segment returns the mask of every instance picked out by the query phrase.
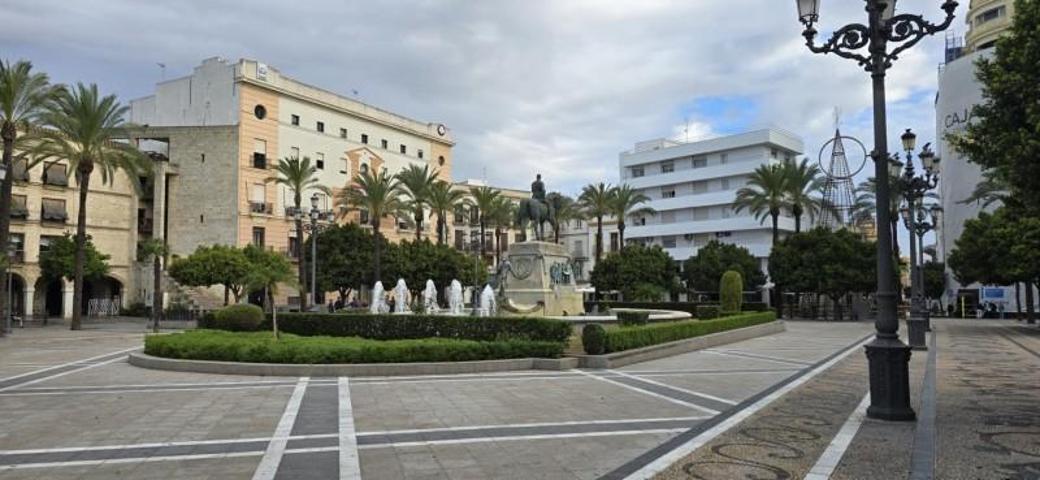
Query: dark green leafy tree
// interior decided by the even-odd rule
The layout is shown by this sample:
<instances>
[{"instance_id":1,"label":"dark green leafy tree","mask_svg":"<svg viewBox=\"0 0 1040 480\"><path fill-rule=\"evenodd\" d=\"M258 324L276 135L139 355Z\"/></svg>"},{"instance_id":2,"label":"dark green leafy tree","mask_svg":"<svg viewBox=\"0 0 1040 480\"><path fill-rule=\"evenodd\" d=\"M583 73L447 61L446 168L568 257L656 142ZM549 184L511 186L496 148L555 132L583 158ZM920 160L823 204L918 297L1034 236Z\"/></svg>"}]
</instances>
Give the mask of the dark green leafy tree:
<instances>
[{"instance_id":1,"label":"dark green leafy tree","mask_svg":"<svg viewBox=\"0 0 1040 480\"><path fill-rule=\"evenodd\" d=\"M945 264L940 262L928 261L923 265L922 272L924 283L924 294L927 299L940 299L945 290Z\"/></svg>"},{"instance_id":2,"label":"dark green leafy tree","mask_svg":"<svg viewBox=\"0 0 1040 480\"><path fill-rule=\"evenodd\" d=\"M66 234L53 240L46 251L40 253L39 262L42 275L46 278L51 279L63 278L69 281L73 280L75 276L76 255L77 251L75 237ZM110 256L99 252L93 244L88 235L84 244L84 262L83 277L89 280L99 280L109 273L108 261Z\"/></svg>"},{"instance_id":3,"label":"dark green leafy tree","mask_svg":"<svg viewBox=\"0 0 1040 480\"><path fill-rule=\"evenodd\" d=\"M295 283L295 274L292 264L284 255L252 245L248 245L242 251L249 264L249 272L246 278L247 288L252 291L263 291L265 309L271 311L273 335L277 339L279 335L276 309L274 307L274 295L280 285L285 284Z\"/></svg>"},{"instance_id":4,"label":"dark green leafy tree","mask_svg":"<svg viewBox=\"0 0 1040 480\"><path fill-rule=\"evenodd\" d=\"M161 239L151 238L140 242L138 245L138 257L139 261L146 261L151 260L153 265L153 292L152 309L153 333L159 333L159 323L162 312L162 297L161 280L162 260L168 252L167 246Z\"/></svg>"},{"instance_id":5,"label":"dark green leafy tree","mask_svg":"<svg viewBox=\"0 0 1040 480\"><path fill-rule=\"evenodd\" d=\"M637 286L642 290L646 289L645 285L653 285L667 292L673 292L678 290L677 268L671 256L659 246L646 247L642 245L627 245L619 252L612 252L596 265L590 276L590 281L598 292L620 291L625 298L635 298Z\"/></svg>"},{"instance_id":6,"label":"dark green leafy tree","mask_svg":"<svg viewBox=\"0 0 1040 480\"><path fill-rule=\"evenodd\" d=\"M697 255L691 257L684 262L683 275L689 289L701 292L714 292L718 290L719 280L726 271L733 270L740 272L747 290L757 290L765 284L766 277L759 267L759 261L744 247L712 240L705 246L698 249Z\"/></svg>"},{"instance_id":7,"label":"dark green leafy tree","mask_svg":"<svg viewBox=\"0 0 1040 480\"><path fill-rule=\"evenodd\" d=\"M187 257L175 260L168 270L169 274L182 285L195 287L208 287L214 285L222 285L224 289L224 302L226 306L229 302L229 293L233 295L235 303L238 303L248 287L250 280L250 263L243 250L235 247L222 245L199 246L195 252Z\"/></svg>"},{"instance_id":8,"label":"dark green leafy tree","mask_svg":"<svg viewBox=\"0 0 1040 480\"><path fill-rule=\"evenodd\" d=\"M427 280L433 280L439 292L443 293L453 279L457 279L465 285L483 285L487 280L486 267L484 263L449 246L435 244L425 239L418 241L404 241L389 248L387 258L387 278L403 278L414 294L412 298L419 298L417 292L423 290Z\"/></svg>"},{"instance_id":9,"label":"dark green leafy tree","mask_svg":"<svg viewBox=\"0 0 1040 480\"><path fill-rule=\"evenodd\" d=\"M338 291L341 298L346 298L354 291L364 286L371 286L375 281L372 265L374 252L373 243L373 233L357 224L349 223L342 225L336 225L322 231L317 235L317 246L320 260L317 264L317 275L318 291ZM310 239L305 246L305 254L309 257L311 250ZM384 238L381 251L387 251L391 248Z\"/></svg>"},{"instance_id":10,"label":"dark green leafy tree","mask_svg":"<svg viewBox=\"0 0 1040 480\"><path fill-rule=\"evenodd\" d=\"M950 139L955 148L986 170L988 179L1009 187L1010 194L1035 215L1040 208L1040 112L1037 101L1040 97L1040 33L1040 2L1029 0L1017 0L1014 5L1014 15L1012 25L1006 35L997 41L995 56L978 60L976 67L977 76L982 84L983 102L972 109L972 121L961 135L953 135Z\"/></svg>"},{"instance_id":11,"label":"dark green leafy tree","mask_svg":"<svg viewBox=\"0 0 1040 480\"><path fill-rule=\"evenodd\" d=\"M843 229L833 231L823 228L817 228L810 231L792 235L773 247L769 262L769 273L776 283L782 283L788 289L796 292L820 294L829 297L835 303L835 317L840 320L842 316L841 304L843 299L850 293L872 292L876 281L876 254L875 245L862 239L859 235Z\"/></svg>"}]
</instances>

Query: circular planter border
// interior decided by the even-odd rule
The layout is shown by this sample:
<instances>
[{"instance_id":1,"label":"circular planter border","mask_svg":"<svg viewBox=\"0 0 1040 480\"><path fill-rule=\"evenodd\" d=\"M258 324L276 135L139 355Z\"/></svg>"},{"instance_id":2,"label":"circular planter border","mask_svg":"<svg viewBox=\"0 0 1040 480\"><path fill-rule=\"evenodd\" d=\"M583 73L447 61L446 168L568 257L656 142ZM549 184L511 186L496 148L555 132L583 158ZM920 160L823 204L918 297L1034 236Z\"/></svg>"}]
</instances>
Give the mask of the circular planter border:
<instances>
[{"instance_id":1,"label":"circular planter border","mask_svg":"<svg viewBox=\"0 0 1040 480\"><path fill-rule=\"evenodd\" d=\"M563 370L577 368L578 359L568 357L556 359L528 358L457 362L358 364L277 364L178 359L158 357L136 352L129 354L129 363L137 367L185 372L238 375L263 376L312 377L430 375L441 375L498 372L522 370Z\"/></svg>"}]
</instances>

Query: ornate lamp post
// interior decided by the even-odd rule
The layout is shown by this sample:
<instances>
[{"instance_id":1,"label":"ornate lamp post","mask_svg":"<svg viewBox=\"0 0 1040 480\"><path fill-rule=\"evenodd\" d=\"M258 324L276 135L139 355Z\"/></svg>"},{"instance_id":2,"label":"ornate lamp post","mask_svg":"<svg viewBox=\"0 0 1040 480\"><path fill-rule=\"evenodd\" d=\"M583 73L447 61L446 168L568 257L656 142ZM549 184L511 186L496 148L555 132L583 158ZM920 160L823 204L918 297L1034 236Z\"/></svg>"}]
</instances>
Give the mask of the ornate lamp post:
<instances>
[{"instance_id":1,"label":"ornate lamp post","mask_svg":"<svg viewBox=\"0 0 1040 480\"><path fill-rule=\"evenodd\" d=\"M913 163L913 151L916 146L916 135L908 128L901 137L906 156L905 170L900 180L906 204L901 210L905 226L910 234L911 280L911 306L908 326L910 345L914 350L926 350L925 335L928 326L927 307L924 303L922 266L924 257L919 257L919 252L923 250L924 223L923 218L917 218L922 207L924 198L928 191L935 188L938 183L938 159L930 149L930 144L926 144L918 156L924 169L922 175L916 175Z\"/></svg>"},{"instance_id":2,"label":"ornate lamp post","mask_svg":"<svg viewBox=\"0 0 1040 480\"><path fill-rule=\"evenodd\" d=\"M316 299L316 276L317 254L316 234L324 230L327 226L317 222L323 217L322 212L318 209L319 197L317 192L310 197L311 209L308 213L310 223L302 223L303 230L310 233L312 250L310 284L311 287L308 292L309 302L311 306L312 310L317 310ZM297 211L293 213L296 220L301 220L303 212ZM302 244L302 234L301 236L301 246Z\"/></svg>"},{"instance_id":3,"label":"ornate lamp post","mask_svg":"<svg viewBox=\"0 0 1040 480\"><path fill-rule=\"evenodd\" d=\"M907 229L911 234L911 242L916 236L917 246L917 255L916 270L911 273L916 276L911 280L917 281L921 288L921 297L923 302L922 315L925 322L925 331L930 331L930 309L927 303L927 296L924 285L924 236L927 232L937 229L943 209L938 205L933 205L929 208L925 208L923 204L919 204L914 213L906 206L900 211ZM911 215L916 213L916 220L911 222Z\"/></svg>"},{"instance_id":4,"label":"ornate lamp post","mask_svg":"<svg viewBox=\"0 0 1040 480\"><path fill-rule=\"evenodd\" d=\"M819 19L820 0L796 0L800 21L805 27L803 35L811 52L824 54L831 53L843 58L854 60L871 74L873 85L874 134L875 145L872 154L875 164L878 242L877 297L878 310L875 339L865 347L869 363L871 403L866 413L870 418L907 421L917 418L909 403L908 365L910 350L899 338L894 275L894 263L890 227L887 130L885 93L885 74L899 55L926 37L946 29L952 22L958 2L951 0L945 0L941 7L946 13L946 19L938 25L930 23L918 15L895 14L895 0L866 0L867 24L850 24L837 29L822 46L814 43L818 32L813 26Z\"/></svg>"}]
</instances>

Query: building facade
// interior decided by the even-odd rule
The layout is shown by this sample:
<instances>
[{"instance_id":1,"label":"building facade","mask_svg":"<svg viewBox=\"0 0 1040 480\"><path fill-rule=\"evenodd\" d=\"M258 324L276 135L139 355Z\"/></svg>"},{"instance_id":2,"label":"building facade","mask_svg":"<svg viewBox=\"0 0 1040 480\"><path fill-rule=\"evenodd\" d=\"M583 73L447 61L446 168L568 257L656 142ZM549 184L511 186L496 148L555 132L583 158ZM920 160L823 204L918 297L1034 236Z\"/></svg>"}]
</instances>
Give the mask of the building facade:
<instances>
[{"instance_id":1,"label":"building facade","mask_svg":"<svg viewBox=\"0 0 1040 480\"><path fill-rule=\"evenodd\" d=\"M561 229L561 242L570 254L572 258L572 264L576 279L578 283L589 283L590 275L596 265L595 251L598 228L596 218L569 221ZM602 249L602 254L604 258L610 253L620 251L621 247L618 223L614 216L603 217L601 241Z\"/></svg>"},{"instance_id":2,"label":"building facade","mask_svg":"<svg viewBox=\"0 0 1040 480\"><path fill-rule=\"evenodd\" d=\"M481 235L480 228L480 219L477 211L470 206L461 206L453 212L447 226L448 232L447 243L454 246L457 250L469 252L479 252ZM505 226L499 226L499 237L495 235L496 230L495 225L486 225L484 235L484 260L489 265L494 265L508 250L510 244L526 241L528 237L528 232L516 228L511 218L509 224ZM481 180L470 179L453 184L455 189L468 193L471 189L488 186L516 205L522 200L530 198L532 194L526 190L492 186ZM546 225L547 232L550 227Z\"/></svg>"},{"instance_id":3,"label":"building facade","mask_svg":"<svg viewBox=\"0 0 1040 480\"><path fill-rule=\"evenodd\" d=\"M134 136L141 149L165 155L168 159L155 185L155 201L139 209L138 216L155 226L152 234L167 241L172 255L189 256L198 246L216 244L242 246L254 244L297 257L302 235L294 229L292 194L287 188L268 182L280 158L309 158L316 167L320 184L335 194L351 185L355 177L364 172L386 172L392 175L411 165L427 166L443 180L451 181L453 139L444 124L421 122L300 82L261 62L245 59L233 62L211 57L195 68L191 75L159 83L153 95L131 101L130 120L141 127ZM367 223L367 212L344 212L334 206L334 199L316 190L304 193L303 209L310 209L310 196L317 193L323 221ZM392 241L416 236L413 225L390 218L382 220L381 231ZM435 235L433 222L425 221L423 236Z\"/></svg>"},{"instance_id":4,"label":"building facade","mask_svg":"<svg viewBox=\"0 0 1040 480\"><path fill-rule=\"evenodd\" d=\"M656 215L627 219L625 240L660 245L676 260L682 261L696 254L697 250L715 239L745 247L760 260L764 271L772 243L771 225L756 220L748 210L735 213L734 202L737 190L745 186L751 173L761 165L791 162L803 151L803 142L798 136L776 129L766 129L690 143L682 143L661 139L636 143L635 149L619 154L620 180L652 199L646 205L657 211ZM781 215L778 228L784 233L795 231L793 218Z\"/></svg>"},{"instance_id":5,"label":"building facade","mask_svg":"<svg viewBox=\"0 0 1040 480\"><path fill-rule=\"evenodd\" d=\"M993 47L996 41L1011 25L1014 12L1014 0L971 0L966 17L968 32L965 36L965 51L969 53L988 49Z\"/></svg>"}]
</instances>

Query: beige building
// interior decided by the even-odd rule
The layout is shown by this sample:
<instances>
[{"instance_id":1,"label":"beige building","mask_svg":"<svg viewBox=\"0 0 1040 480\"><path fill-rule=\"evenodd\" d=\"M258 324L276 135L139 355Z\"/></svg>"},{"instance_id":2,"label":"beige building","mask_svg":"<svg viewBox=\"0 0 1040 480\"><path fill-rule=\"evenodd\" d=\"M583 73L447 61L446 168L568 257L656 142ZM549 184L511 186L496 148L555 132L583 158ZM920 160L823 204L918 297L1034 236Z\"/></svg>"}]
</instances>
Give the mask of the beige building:
<instances>
[{"instance_id":1,"label":"beige building","mask_svg":"<svg viewBox=\"0 0 1040 480\"><path fill-rule=\"evenodd\" d=\"M476 211L471 208L462 207L453 212L451 219L447 226L448 232L447 242L458 250L472 252L479 250L480 234L480 222ZM505 253L511 243L526 241L528 237L528 233L513 227L511 222L510 227L501 229L502 235L496 239L494 226L490 225L485 228L485 261L490 265L494 265L497 260L495 256L497 252ZM502 196L507 198L518 205L520 201L531 197L531 193L526 190L490 186ZM470 179L453 185L456 189L468 192L473 188L489 186L485 181ZM547 234L551 227L547 223L546 228Z\"/></svg>"},{"instance_id":2,"label":"beige building","mask_svg":"<svg viewBox=\"0 0 1040 480\"><path fill-rule=\"evenodd\" d=\"M965 49L967 53L983 50L993 47L996 41L1011 25L1014 12L1014 0L971 0L966 18L966 22L968 26L968 32L965 36Z\"/></svg>"},{"instance_id":3,"label":"beige building","mask_svg":"<svg viewBox=\"0 0 1040 480\"><path fill-rule=\"evenodd\" d=\"M167 241L173 255L186 256L202 245L219 244L242 246L253 243L296 257L301 242L292 222L292 194L286 188L266 182L281 158L308 157L317 168L320 183L335 193L347 187L361 171L386 171L391 175L410 165L426 165L438 171L441 179L451 181L453 139L445 125L418 121L294 80L270 66L254 60L229 61L211 57L195 68L191 75L158 83L155 94L131 101L131 121L143 127L135 136L142 150L157 152L167 157L155 187L155 202L143 206L138 213L141 220L155 226L152 234ZM306 210L312 193L317 193L324 221L365 221L366 212L352 212L344 216L333 206L333 199L315 191L303 194ZM389 239L414 238L414 229L393 219L384 219L382 230ZM424 222L425 237L435 232L431 221ZM283 288L283 302L296 293Z\"/></svg>"},{"instance_id":4,"label":"beige building","mask_svg":"<svg viewBox=\"0 0 1040 480\"><path fill-rule=\"evenodd\" d=\"M54 240L68 234L75 235L78 215L78 184L66 161L48 161L27 170L25 161L16 161L10 173L14 178L11 214L11 288L12 313L23 320L47 317L68 318L72 316L73 282L63 279L47 279L42 276L39 261L41 252L46 251ZM136 260L137 226L134 220L138 196L129 179L123 173L117 174L108 185L103 183L101 174L96 170L92 175L88 199L87 232L98 250L109 256L110 273L104 279L85 281L82 311L87 314L98 315L118 314L120 308L140 299L140 292L135 286L138 282L138 264Z\"/></svg>"}]
</instances>

